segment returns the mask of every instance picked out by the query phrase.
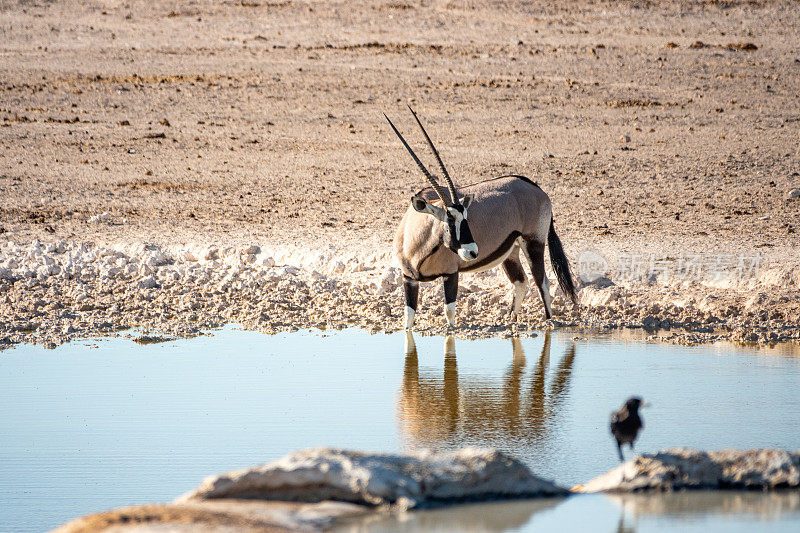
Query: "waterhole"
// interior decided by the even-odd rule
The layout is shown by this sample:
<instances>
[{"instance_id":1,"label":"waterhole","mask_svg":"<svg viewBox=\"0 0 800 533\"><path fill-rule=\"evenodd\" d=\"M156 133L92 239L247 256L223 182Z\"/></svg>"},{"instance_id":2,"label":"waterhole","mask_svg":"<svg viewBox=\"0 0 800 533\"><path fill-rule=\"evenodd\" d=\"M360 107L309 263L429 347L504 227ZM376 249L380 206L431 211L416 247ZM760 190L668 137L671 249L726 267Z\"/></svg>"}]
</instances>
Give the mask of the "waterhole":
<instances>
[{"instance_id":1,"label":"waterhole","mask_svg":"<svg viewBox=\"0 0 800 533\"><path fill-rule=\"evenodd\" d=\"M466 341L439 337L407 337L405 333L371 335L361 330L286 333L270 336L229 327L205 337L142 345L123 338L76 342L51 350L25 344L0 353L0 531L42 531L84 514L131 504L168 501L198 485L205 476L270 461L297 449L326 446L375 451L492 446L519 456L535 473L568 487L605 473L619 462L608 428L609 414L632 395L639 395L653 405L642 411L645 427L636 445L638 453L683 446L705 449L770 447L800 449L800 357L794 346L760 350L730 346L682 347L605 336L576 338L573 333L541 334L534 338ZM712 493L703 500L686 496L577 496L563 501L499 503L416 513L413 520L366 523L351 527L396 531L464 530L463 517L485 531L545 530L557 523L581 524L611 531L621 526L655 532L665 524L718 526L729 531L758 519L766 526L794 529L800 526L798 493L780 495Z\"/></svg>"}]
</instances>

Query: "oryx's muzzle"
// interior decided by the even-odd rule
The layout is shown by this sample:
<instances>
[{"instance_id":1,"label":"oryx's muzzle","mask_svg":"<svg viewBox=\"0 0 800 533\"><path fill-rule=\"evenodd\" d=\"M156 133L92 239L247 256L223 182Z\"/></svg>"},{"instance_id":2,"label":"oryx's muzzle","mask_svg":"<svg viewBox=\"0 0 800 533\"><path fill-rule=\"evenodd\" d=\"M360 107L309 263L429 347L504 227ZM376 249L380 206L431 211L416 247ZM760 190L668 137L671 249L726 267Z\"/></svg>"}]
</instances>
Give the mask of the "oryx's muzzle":
<instances>
[{"instance_id":1,"label":"oryx's muzzle","mask_svg":"<svg viewBox=\"0 0 800 533\"><path fill-rule=\"evenodd\" d=\"M478 248L477 244L473 242L474 243L465 244L461 246L458 250L458 254L461 259L465 261L472 261L478 257Z\"/></svg>"}]
</instances>

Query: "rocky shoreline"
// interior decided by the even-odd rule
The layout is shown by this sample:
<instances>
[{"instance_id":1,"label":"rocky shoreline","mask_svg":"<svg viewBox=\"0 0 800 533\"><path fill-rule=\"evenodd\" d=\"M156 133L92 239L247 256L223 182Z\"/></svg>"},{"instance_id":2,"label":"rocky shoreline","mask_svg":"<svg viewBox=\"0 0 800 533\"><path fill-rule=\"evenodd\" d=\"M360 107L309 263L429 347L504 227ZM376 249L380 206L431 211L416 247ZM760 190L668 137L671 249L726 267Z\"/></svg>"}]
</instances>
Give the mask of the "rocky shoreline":
<instances>
[{"instance_id":1,"label":"rocky shoreline","mask_svg":"<svg viewBox=\"0 0 800 533\"><path fill-rule=\"evenodd\" d=\"M388 253L245 245L236 247L206 245L174 247L143 244L95 245L68 241L16 243L0 243L0 350L22 342L54 347L77 338L124 335L143 343L198 335L232 322L267 334L308 328L329 329L360 327L377 333L401 330L403 301L400 273ZM730 278L704 283L660 279L652 276L629 281L611 272L579 286L580 309L568 305L553 282L555 319L544 321L536 293L527 293L519 322L512 322L509 315L511 290L500 269L465 277L460 284L456 328L445 328L441 290L436 282L423 286L416 330L422 334L450 334L465 338L531 335L543 329L570 328L577 331L609 332L622 328L642 328L648 338L684 344L697 344L726 341L761 345L800 340L800 304L795 297L800 283L800 268L766 265L755 278L739 282Z\"/></svg>"}]
</instances>

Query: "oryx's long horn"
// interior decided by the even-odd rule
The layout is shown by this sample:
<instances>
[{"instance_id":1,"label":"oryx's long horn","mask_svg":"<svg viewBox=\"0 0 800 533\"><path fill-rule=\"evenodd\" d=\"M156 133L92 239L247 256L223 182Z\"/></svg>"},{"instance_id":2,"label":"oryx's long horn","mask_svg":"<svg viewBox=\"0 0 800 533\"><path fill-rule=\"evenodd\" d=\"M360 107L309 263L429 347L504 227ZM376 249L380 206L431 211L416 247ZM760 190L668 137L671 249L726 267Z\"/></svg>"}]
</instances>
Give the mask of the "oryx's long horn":
<instances>
[{"instance_id":1,"label":"oryx's long horn","mask_svg":"<svg viewBox=\"0 0 800 533\"><path fill-rule=\"evenodd\" d=\"M438 184L435 179L426 168L408 144L404 138L385 113L384 116L387 120L395 133L399 138L411 156L425 176L431 184L438 197L440 198L445 206L452 205L443 195Z\"/></svg>"},{"instance_id":2,"label":"oryx's long horn","mask_svg":"<svg viewBox=\"0 0 800 533\"><path fill-rule=\"evenodd\" d=\"M447 183L452 201L452 204L458 204L459 202L457 196L456 189L452 180L443 163L439 153L432 142L421 122L409 104L408 107L422 131L425 138L429 146L433 152L444 177Z\"/></svg>"}]
</instances>

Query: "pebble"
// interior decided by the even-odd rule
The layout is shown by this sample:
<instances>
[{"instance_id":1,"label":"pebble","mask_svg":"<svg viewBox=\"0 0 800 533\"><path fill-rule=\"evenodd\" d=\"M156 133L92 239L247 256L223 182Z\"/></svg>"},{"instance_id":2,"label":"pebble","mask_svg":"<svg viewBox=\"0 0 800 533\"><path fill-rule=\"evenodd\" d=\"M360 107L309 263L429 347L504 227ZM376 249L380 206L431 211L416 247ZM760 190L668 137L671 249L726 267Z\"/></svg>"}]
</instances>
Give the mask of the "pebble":
<instances>
[{"instance_id":1,"label":"pebble","mask_svg":"<svg viewBox=\"0 0 800 533\"><path fill-rule=\"evenodd\" d=\"M104 212L104 213L92 216L88 220L89 223L111 223L111 216L109 212Z\"/></svg>"},{"instance_id":2,"label":"pebble","mask_svg":"<svg viewBox=\"0 0 800 533\"><path fill-rule=\"evenodd\" d=\"M201 259L208 261L212 261L218 259L219 259L219 249L215 246L209 246L211 247L204 248L200 255Z\"/></svg>"},{"instance_id":3,"label":"pebble","mask_svg":"<svg viewBox=\"0 0 800 533\"><path fill-rule=\"evenodd\" d=\"M139 281L139 287L148 289L157 287L158 283L154 276L151 275L146 277Z\"/></svg>"},{"instance_id":4,"label":"pebble","mask_svg":"<svg viewBox=\"0 0 800 533\"><path fill-rule=\"evenodd\" d=\"M177 259L182 262L193 262L197 261L197 257L191 251L187 250L181 250L177 255Z\"/></svg>"},{"instance_id":5,"label":"pebble","mask_svg":"<svg viewBox=\"0 0 800 533\"><path fill-rule=\"evenodd\" d=\"M788 199L792 200L800 198L800 189L795 188L795 189L790 190L787 195Z\"/></svg>"}]
</instances>

